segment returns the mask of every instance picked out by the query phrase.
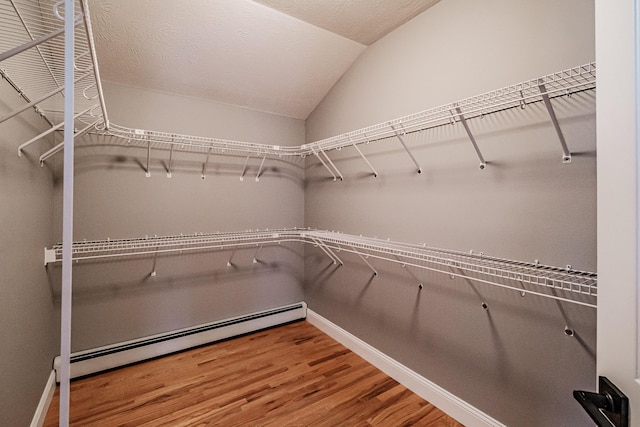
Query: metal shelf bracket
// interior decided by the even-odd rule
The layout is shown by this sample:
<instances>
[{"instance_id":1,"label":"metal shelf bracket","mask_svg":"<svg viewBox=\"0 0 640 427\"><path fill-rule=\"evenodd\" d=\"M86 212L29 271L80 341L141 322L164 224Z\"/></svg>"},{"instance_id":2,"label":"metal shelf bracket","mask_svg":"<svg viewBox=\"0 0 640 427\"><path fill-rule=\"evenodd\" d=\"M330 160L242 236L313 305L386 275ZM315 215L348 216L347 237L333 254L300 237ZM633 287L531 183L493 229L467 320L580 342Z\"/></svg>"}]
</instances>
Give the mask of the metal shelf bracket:
<instances>
[{"instance_id":1,"label":"metal shelf bracket","mask_svg":"<svg viewBox=\"0 0 640 427\"><path fill-rule=\"evenodd\" d=\"M547 91L546 87L544 83L544 79L540 79L538 86L545 106L548 112L561 144L563 154L562 163L571 163L571 154L568 148L565 138L561 129L556 115Z\"/></svg>"},{"instance_id":2,"label":"metal shelf bracket","mask_svg":"<svg viewBox=\"0 0 640 427\"><path fill-rule=\"evenodd\" d=\"M372 171L374 177L378 178L378 173L372 165L364 155L360 149L350 137L349 140L350 141L352 145L356 150Z\"/></svg>"},{"instance_id":3,"label":"metal shelf bracket","mask_svg":"<svg viewBox=\"0 0 640 427\"><path fill-rule=\"evenodd\" d=\"M471 131L467 122L464 116L460 107L456 105L455 110L473 146L480 161L479 167L482 171L486 167L486 163L484 158L479 148L475 138Z\"/></svg>"},{"instance_id":4,"label":"metal shelf bracket","mask_svg":"<svg viewBox=\"0 0 640 427\"><path fill-rule=\"evenodd\" d=\"M415 165L417 169L417 173L421 175L422 171L421 167L411 152L408 148L402 136L406 134L403 130L402 134L398 131L394 125L390 125L391 128L395 134L395 135Z\"/></svg>"}]
</instances>

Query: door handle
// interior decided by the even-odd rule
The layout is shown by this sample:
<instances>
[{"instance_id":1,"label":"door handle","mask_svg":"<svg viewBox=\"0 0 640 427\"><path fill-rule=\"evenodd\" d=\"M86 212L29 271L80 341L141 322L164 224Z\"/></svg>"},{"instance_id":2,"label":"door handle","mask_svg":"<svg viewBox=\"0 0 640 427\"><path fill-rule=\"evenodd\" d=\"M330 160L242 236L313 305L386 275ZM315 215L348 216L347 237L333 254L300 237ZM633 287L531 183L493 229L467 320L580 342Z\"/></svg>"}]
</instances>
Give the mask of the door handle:
<instances>
[{"instance_id":1,"label":"door handle","mask_svg":"<svg viewBox=\"0 0 640 427\"><path fill-rule=\"evenodd\" d=\"M629 427L629 405L628 398L609 380L606 377L600 376L599 381L598 393L577 390L572 393L574 397L596 423L598 427Z\"/></svg>"}]
</instances>

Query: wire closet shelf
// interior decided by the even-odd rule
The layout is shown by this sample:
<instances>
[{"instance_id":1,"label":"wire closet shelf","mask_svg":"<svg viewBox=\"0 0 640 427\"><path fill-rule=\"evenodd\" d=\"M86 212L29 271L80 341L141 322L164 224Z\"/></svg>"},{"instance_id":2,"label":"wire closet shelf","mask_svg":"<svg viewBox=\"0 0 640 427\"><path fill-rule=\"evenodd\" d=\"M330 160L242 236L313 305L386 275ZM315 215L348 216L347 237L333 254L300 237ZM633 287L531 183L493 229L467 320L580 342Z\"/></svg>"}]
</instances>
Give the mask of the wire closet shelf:
<instances>
[{"instance_id":1,"label":"wire closet shelf","mask_svg":"<svg viewBox=\"0 0 640 427\"><path fill-rule=\"evenodd\" d=\"M353 146L367 163L376 177L377 173L357 146L361 144L397 137L410 154L402 138L408 133L421 131L446 124L461 123L465 128L480 160L480 167L484 168L486 163L467 124L467 120L508 109L521 107L542 101L548 110L562 146L563 162L570 162L571 154L563 136L551 102L553 98L595 89L596 66L593 62L557 72L444 105L300 146L287 146L238 141L125 127L109 123L103 96L87 0L75 0L80 12L76 18L75 68L78 74L75 85L75 138L88 132L114 137L128 144L161 147L189 152L236 155L266 159L271 158L316 156L336 180L344 178L326 153ZM64 32L62 2L53 0L0 0L0 26L3 30L3 36L0 40L0 75L11 84L25 101L23 106L0 118L0 124L32 107L49 124L50 128L21 145L18 150L19 156L26 147L63 127L62 117L64 44L61 36ZM62 150L61 143L40 156L40 164ZM421 168L411 155L419 173Z\"/></svg>"},{"instance_id":2,"label":"wire closet shelf","mask_svg":"<svg viewBox=\"0 0 640 427\"><path fill-rule=\"evenodd\" d=\"M298 242L312 245L321 249L334 264L345 264L339 255L343 252L358 255L377 277L378 273L368 260L372 258L400 264L404 267L414 267L500 287L526 294L530 294L596 308L597 288L597 273L587 272L491 257L476 253L467 253L431 247L421 244L413 244L327 231L308 229L286 228L282 229L233 232L199 233L187 235L160 236L126 239L83 241L73 242L72 257L73 261L92 260L107 258L245 248L258 248L290 242ZM62 258L62 245L58 244L45 249L45 265L60 262Z\"/></svg>"},{"instance_id":3,"label":"wire closet shelf","mask_svg":"<svg viewBox=\"0 0 640 427\"><path fill-rule=\"evenodd\" d=\"M578 92L595 89L596 64L592 62L519 83L434 108L300 146L287 146L263 144L187 135L150 130L129 128L113 124L107 129L99 129L99 134L113 136L127 141L127 143L137 142L180 146L181 150L201 152L208 150L221 154L232 154L259 157L274 157L293 156L297 157L318 156L330 151L356 146L362 144L405 135L412 132L421 131L446 124L460 122L504 110L514 108L523 108L528 104L547 101L560 96L568 96ZM571 155L567 150L563 150L566 157Z\"/></svg>"},{"instance_id":4,"label":"wire closet shelf","mask_svg":"<svg viewBox=\"0 0 640 427\"><path fill-rule=\"evenodd\" d=\"M62 130L64 114L64 2L51 0L0 0L0 25L2 32L0 39L0 74L18 93L25 103L0 118L0 123L8 120L31 108L47 123L48 129L19 146L18 155L28 146L53 133ZM97 128L95 126L108 127L108 118L104 102L88 8L85 0L76 0L74 61L75 77L74 119L75 137ZM45 153L45 159L62 150L62 143Z\"/></svg>"}]
</instances>

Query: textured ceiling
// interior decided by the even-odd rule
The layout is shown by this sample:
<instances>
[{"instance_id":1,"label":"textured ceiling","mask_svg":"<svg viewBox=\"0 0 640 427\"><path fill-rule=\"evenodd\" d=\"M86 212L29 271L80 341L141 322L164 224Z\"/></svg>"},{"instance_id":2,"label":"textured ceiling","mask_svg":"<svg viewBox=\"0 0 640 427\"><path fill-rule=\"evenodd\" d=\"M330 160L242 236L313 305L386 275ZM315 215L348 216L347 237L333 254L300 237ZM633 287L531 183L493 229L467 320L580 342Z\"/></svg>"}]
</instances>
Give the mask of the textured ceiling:
<instances>
[{"instance_id":1,"label":"textured ceiling","mask_svg":"<svg viewBox=\"0 0 640 427\"><path fill-rule=\"evenodd\" d=\"M303 1L287 0L253 0L260 3L299 19L368 46L396 28L430 7L440 0L307 0Z\"/></svg>"},{"instance_id":2,"label":"textured ceiling","mask_svg":"<svg viewBox=\"0 0 640 427\"><path fill-rule=\"evenodd\" d=\"M438 0L310 0L306 1L282 0L135 0L89 0L101 77L108 81L212 100L304 120L358 56L369 44L428 7Z\"/></svg>"}]
</instances>

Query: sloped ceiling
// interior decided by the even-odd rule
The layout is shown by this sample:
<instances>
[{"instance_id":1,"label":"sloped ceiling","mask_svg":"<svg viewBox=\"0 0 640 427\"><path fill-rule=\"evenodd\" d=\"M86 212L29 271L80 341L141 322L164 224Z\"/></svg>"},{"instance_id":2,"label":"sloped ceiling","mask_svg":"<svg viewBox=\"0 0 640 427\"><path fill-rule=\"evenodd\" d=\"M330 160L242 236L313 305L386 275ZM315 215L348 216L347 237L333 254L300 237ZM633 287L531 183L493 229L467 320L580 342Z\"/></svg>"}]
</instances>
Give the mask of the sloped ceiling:
<instances>
[{"instance_id":1,"label":"sloped ceiling","mask_svg":"<svg viewBox=\"0 0 640 427\"><path fill-rule=\"evenodd\" d=\"M368 45L432 5L439 0L255 0L91 0L89 4L102 80L207 99L304 120L358 56Z\"/></svg>"}]
</instances>

